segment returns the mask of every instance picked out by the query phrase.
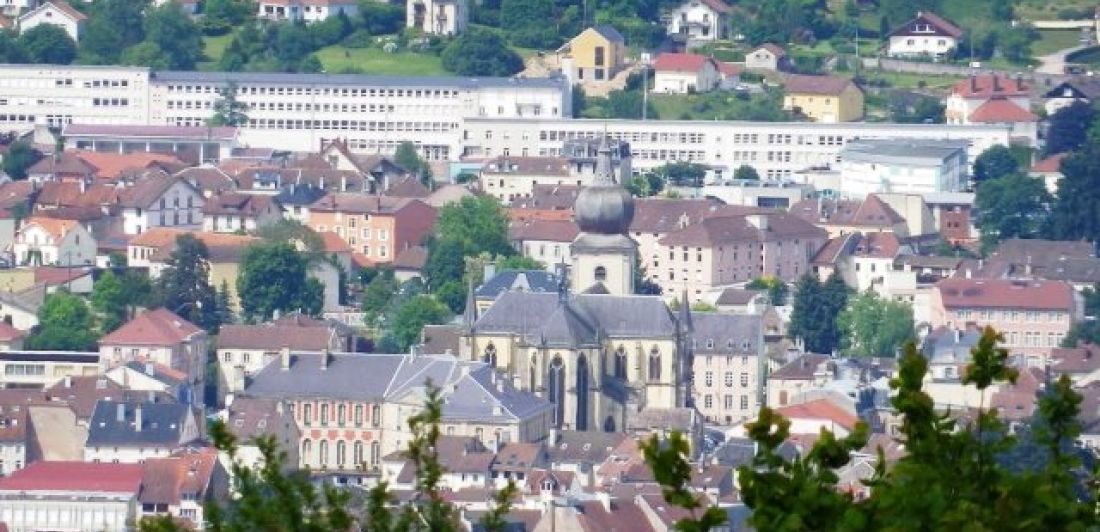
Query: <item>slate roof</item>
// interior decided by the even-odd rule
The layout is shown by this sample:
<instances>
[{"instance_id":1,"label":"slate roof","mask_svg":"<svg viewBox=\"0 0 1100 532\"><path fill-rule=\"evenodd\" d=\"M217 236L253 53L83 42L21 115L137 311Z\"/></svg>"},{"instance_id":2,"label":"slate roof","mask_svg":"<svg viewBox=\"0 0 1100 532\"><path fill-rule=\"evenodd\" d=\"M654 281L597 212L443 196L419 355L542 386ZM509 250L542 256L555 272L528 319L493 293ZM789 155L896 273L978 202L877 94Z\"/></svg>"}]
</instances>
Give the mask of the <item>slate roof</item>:
<instances>
[{"instance_id":1,"label":"slate roof","mask_svg":"<svg viewBox=\"0 0 1100 532\"><path fill-rule=\"evenodd\" d=\"M557 432L557 438L551 442L547 441L546 456L551 463L581 463L596 464L604 462L623 441L631 437L624 433L611 433L591 431L583 431L563 430Z\"/></svg>"},{"instance_id":2,"label":"slate roof","mask_svg":"<svg viewBox=\"0 0 1100 532\"><path fill-rule=\"evenodd\" d=\"M510 208L519 209L572 210L574 204L581 187L576 185L558 185L536 184L532 187L531 197L516 197L511 203Z\"/></svg>"},{"instance_id":3,"label":"slate roof","mask_svg":"<svg viewBox=\"0 0 1100 532\"><path fill-rule=\"evenodd\" d=\"M290 370L282 370L280 360L275 360L253 376L252 383L245 389L245 395L267 398L308 397L327 397L337 399L379 401L385 398L398 371L404 365L415 365L420 368L424 363L424 359L416 359L403 355L382 355L347 353L331 353L327 370L322 368L322 353L298 353L292 355Z\"/></svg>"},{"instance_id":4,"label":"slate roof","mask_svg":"<svg viewBox=\"0 0 1100 532\"><path fill-rule=\"evenodd\" d=\"M324 196L326 193L322 188L311 186L293 185L288 187L284 187L274 198L282 205L295 206L309 206Z\"/></svg>"},{"instance_id":5,"label":"slate roof","mask_svg":"<svg viewBox=\"0 0 1100 532\"><path fill-rule=\"evenodd\" d=\"M453 354L459 353L462 330L461 326L451 325L425 325L422 330L421 339L422 351L426 353Z\"/></svg>"},{"instance_id":6,"label":"slate roof","mask_svg":"<svg viewBox=\"0 0 1100 532\"><path fill-rule=\"evenodd\" d=\"M248 441L255 437L273 433L279 424L290 420L290 416L284 416L278 412L279 399L236 396L233 401L226 409L227 414L226 425L233 435L242 441Z\"/></svg>"},{"instance_id":7,"label":"slate roof","mask_svg":"<svg viewBox=\"0 0 1100 532\"><path fill-rule=\"evenodd\" d=\"M504 177L512 175L528 177L533 175L542 176L557 176L566 177L570 176L569 161L566 157L540 156L514 157L510 156L499 156L486 162L481 169L482 174L498 177Z\"/></svg>"},{"instance_id":8,"label":"slate roof","mask_svg":"<svg viewBox=\"0 0 1100 532\"><path fill-rule=\"evenodd\" d=\"M261 72L213 72L191 71L156 71L151 76L159 81L173 83L236 83L240 85L251 84L270 84L299 86L364 86L414 88L446 88L464 90L472 90L484 87L491 88L527 87L532 88L560 88L563 80L552 78L474 77L419 76L387 76L348 74L316 74Z\"/></svg>"},{"instance_id":9,"label":"slate roof","mask_svg":"<svg viewBox=\"0 0 1100 532\"><path fill-rule=\"evenodd\" d=\"M499 420L502 415L515 420L527 419L541 412L550 410L553 406L549 401L533 394L518 389L513 386L510 378L506 377L487 365L483 365L472 369L466 374L460 377L450 386L442 412L443 420L463 420L473 422Z\"/></svg>"},{"instance_id":10,"label":"slate roof","mask_svg":"<svg viewBox=\"0 0 1100 532\"><path fill-rule=\"evenodd\" d=\"M214 194L236 189L236 182L225 172L219 168L211 166L188 167L174 174L174 175L190 182L200 190Z\"/></svg>"},{"instance_id":11,"label":"slate roof","mask_svg":"<svg viewBox=\"0 0 1100 532\"><path fill-rule=\"evenodd\" d=\"M503 292L475 324L475 331L488 334L509 334L518 335L531 345L559 343L563 345L589 345L595 342L596 335L607 338L674 337L678 323L661 298L655 296L571 295L564 304L557 293Z\"/></svg>"},{"instance_id":12,"label":"slate roof","mask_svg":"<svg viewBox=\"0 0 1100 532\"><path fill-rule=\"evenodd\" d=\"M765 291L758 290L727 288L722 290L716 301L716 305L745 305L749 303Z\"/></svg>"},{"instance_id":13,"label":"slate roof","mask_svg":"<svg viewBox=\"0 0 1100 532\"><path fill-rule=\"evenodd\" d=\"M763 320L761 315L745 315L711 312L692 312L693 329L691 336L694 343L693 351L695 355L720 354L755 355L760 352L762 338Z\"/></svg>"},{"instance_id":14,"label":"slate roof","mask_svg":"<svg viewBox=\"0 0 1100 532\"><path fill-rule=\"evenodd\" d=\"M310 206L312 210L320 212L336 212L379 215L392 214L397 212L412 202L418 200L412 199L387 196L371 196L349 193L329 193Z\"/></svg>"},{"instance_id":15,"label":"slate roof","mask_svg":"<svg viewBox=\"0 0 1100 532\"><path fill-rule=\"evenodd\" d=\"M557 276L544 270L505 270L498 273L478 287L475 291L476 299L495 299L502 293L508 291L520 291L550 293L557 293L560 281Z\"/></svg>"},{"instance_id":16,"label":"slate roof","mask_svg":"<svg viewBox=\"0 0 1100 532\"><path fill-rule=\"evenodd\" d=\"M428 249L423 246L413 246L398 252L391 265L394 269L419 271L425 266L428 256Z\"/></svg>"},{"instance_id":17,"label":"slate roof","mask_svg":"<svg viewBox=\"0 0 1100 532\"><path fill-rule=\"evenodd\" d=\"M127 403L108 400L102 400L97 403L89 424L89 431L86 447L150 446L154 445L173 446L181 444L183 426L190 414L188 405L176 403ZM142 422L139 431L135 428L136 410L140 406ZM123 422L118 421L117 415L119 407L124 408Z\"/></svg>"},{"instance_id":18,"label":"slate roof","mask_svg":"<svg viewBox=\"0 0 1100 532\"><path fill-rule=\"evenodd\" d=\"M813 378L819 364L830 360L829 356L818 354L811 354L807 353L799 357L775 371L768 376L769 379L793 380L808 380Z\"/></svg>"},{"instance_id":19,"label":"slate roof","mask_svg":"<svg viewBox=\"0 0 1100 532\"><path fill-rule=\"evenodd\" d=\"M1064 93L1063 88L1070 87L1073 91L1090 100L1100 97L1100 80L1078 77L1063 82L1057 85L1043 96L1049 98L1062 98Z\"/></svg>"},{"instance_id":20,"label":"slate roof","mask_svg":"<svg viewBox=\"0 0 1100 532\"><path fill-rule=\"evenodd\" d=\"M277 210L281 210L278 200L271 196L255 194L248 194L233 192L222 192L222 193L206 200L202 210L204 215L256 216L266 211L269 207L274 206Z\"/></svg>"},{"instance_id":21,"label":"slate roof","mask_svg":"<svg viewBox=\"0 0 1100 532\"><path fill-rule=\"evenodd\" d=\"M922 348L922 352L931 362L940 363L967 362L970 358L970 350L979 342L982 332L976 328L969 328L964 331L957 331L943 326L931 331L925 339Z\"/></svg>"},{"instance_id":22,"label":"slate roof","mask_svg":"<svg viewBox=\"0 0 1100 532\"><path fill-rule=\"evenodd\" d=\"M394 197L405 198L425 198L431 195L431 191L421 183L417 177L413 176L406 176L405 178L397 180L388 187L384 192L385 195Z\"/></svg>"}]
</instances>

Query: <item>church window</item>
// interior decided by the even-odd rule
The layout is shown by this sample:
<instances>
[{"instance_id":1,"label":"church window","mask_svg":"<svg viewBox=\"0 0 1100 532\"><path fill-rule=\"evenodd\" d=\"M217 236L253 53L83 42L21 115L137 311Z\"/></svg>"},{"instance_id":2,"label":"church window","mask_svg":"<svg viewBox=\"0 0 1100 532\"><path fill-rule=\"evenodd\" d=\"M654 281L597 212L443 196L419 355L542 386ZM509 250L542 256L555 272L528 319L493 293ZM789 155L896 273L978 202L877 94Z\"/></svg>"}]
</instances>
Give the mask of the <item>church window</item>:
<instances>
[{"instance_id":1,"label":"church window","mask_svg":"<svg viewBox=\"0 0 1100 532\"><path fill-rule=\"evenodd\" d=\"M554 426L560 427L563 421L564 415L564 373L564 365L560 357L555 357L549 368L547 377L548 397L549 401L554 405Z\"/></svg>"},{"instance_id":2,"label":"church window","mask_svg":"<svg viewBox=\"0 0 1100 532\"><path fill-rule=\"evenodd\" d=\"M601 282L606 280L607 274L606 268L602 266L599 266L595 268L594 276L596 281L601 281Z\"/></svg>"},{"instance_id":3,"label":"church window","mask_svg":"<svg viewBox=\"0 0 1100 532\"><path fill-rule=\"evenodd\" d=\"M627 363L625 349L621 346L615 351L614 370L614 376L620 379L626 380L626 369Z\"/></svg>"},{"instance_id":4,"label":"church window","mask_svg":"<svg viewBox=\"0 0 1100 532\"><path fill-rule=\"evenodd\" d=\"M648 375L650 381L659 381L661 378L661 359L660 354L656 347L654 347L649 354L648 365Z\"/></svg>"},{"instance_id":5,"label":"church window","mask_svg":"<svg viewBox=\"0 0 1100 532\"><path fill-rule=\"evenodd\" d=\"M589 386L589 371L586 357L582 355L578 358L577 365L577 371L575 387L577 396L577 405L575 430L583 431L588 429L587 425Z\"/></svg>"},{"instance_id":6,"label":"church window","mask_svg":"<svg viewBox=\"0 0 1100 532\"><path fill-rule=\"evenodd\" d=\"M494 344L489 343L484 352L483 357L483 361L489 364L490 366L495 368L497 365L497 351Z\"/></svg>"}]
</instances>

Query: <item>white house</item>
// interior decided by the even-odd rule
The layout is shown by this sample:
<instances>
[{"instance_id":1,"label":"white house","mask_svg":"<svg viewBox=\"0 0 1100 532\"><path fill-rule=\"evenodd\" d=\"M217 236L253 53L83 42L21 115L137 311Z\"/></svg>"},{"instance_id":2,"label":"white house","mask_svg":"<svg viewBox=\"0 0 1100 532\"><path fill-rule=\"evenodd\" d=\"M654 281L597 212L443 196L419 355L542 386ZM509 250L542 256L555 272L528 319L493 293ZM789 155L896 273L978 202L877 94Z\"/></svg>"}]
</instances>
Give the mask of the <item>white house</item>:
<instances>
[{"instance_id":1,"label":"white house","mask_svg":"<svg viewBox=\"0 0 1100 532\"><path fill-rule=\"evenodd\" d=\"M721 75L717 62L712 58L698 54L684 53L664 53L659 55L653 63L654 75L654 92L676 94L682 94L700 92L708 92L718 87L721 80Z\"/></svg>"},{"instance_id":2,"label":"white house","mask_svg":"<svg viewBox=\"0 0 1100 532\"><path fill-rule=\"evenodd\" d=\"M169 227L198 230L202 227L203 208L206 202L202 192L189 182L179 177L164 178L158 177L150 177L139 181L133 186L125 190L120 201L122 208L123 232L128 235L136 235L154 227Z\"/></svg>"},{"instance_id":3,"label":"white house","mask_svg":"<svg viewBox=\"0 0 1100 532\"><path fill-rule=\"evenodd\" d=\"M71 266L94 264L96 256L97 247L95 239L84 227L74 220L64 220L35 216L26 220L16 235L12 246L12 250L16 264L23 265L48 265Z\"/></svg>"},{"instance_id":4,"label":"white house","mask_svg":"<svg viewBox=\"0 0 1100 532\"><path fill-rule=\"evenodd\" d=\"M275 223L283 218L283 209L277 200L273 196L232 192L225 192L217 196L207 199L203 208L203 230L207 232L253 232L262 227Z\"/></svg>"},{"instance_id":5,"label":"white house","mask_svg":"<svg viewBox=\"0 0 1100 532\"><path fill-rule=\"evenodd\" d=\"M894 57L916 57L921 56L938 58L950 55L955 49L964 32L960 28L948 21L930 12L918 12L916 17L895 29L890 33L887 48L887 55Z\"/></svg>"},{"instance_id":6,"label":"white house","mask_svg":"<svg viewBox=\"0 0 1100 532\"><path fill-rule=\"evenodd\" d=\"M945 114L947 125L967 125L980 124L1010 126L1010 142L1035 147L1037 143L1039 118L1031 110L1031 85L1021 77L1011 78L1007 76L995 74L982 74L957 82L945 102Z\"/></svg>"},{"instance_id":7,"label":"white house","mask_svg":"<svg viewBox=\"0 0 1100 532\"><path fill-rule=\"evenodd\" d=\"M711 41L728 38L729 16L732 8L722 0L686 0L669 13L667 28L668 35L681 38L686 41Z\"/></svg>"},{"instance_id":8,"label":"white house","mask_svg":"<svg viewBox=\"0 0 1100 532\"><path fill-rule=\"evenodd\" d=\"M789 61L787 53L783 48L775 44L769 43L765 43L750 51L745 56L745 68L748 69L778 71L786 70L789 65Z\"/></svg>"},{"instance_id":9,"label":"white house","mask_svg":"<svg viewBox=\"0 0 1100 532\"><path fill-rule=\"evenodd\" d=\"M40 0L4 0L0 2L0 14L9 17L14 17L27 10L35 8L38 4Z\"/></svg>"},{"instance_id":10,"label":"white house","mask_svg":"<svg viewBox=\"0 0 1100 532\"><path fill-rule=\"evenodd\" d=\"M81 30L88 17L75 9L63 0L53 0L44 3L22 15L18 19L18 26L21 34L42 24L50 24L62 27L74 42L79 40Z\"/></svg>"},{"instance_id":11,"label":"white house","mask_svg":"<svg viewBox=\"0 0 1100 532\"><path fill-rule=\"evenodd\" d=\"M446 35L455 35L465 31L468 23L469 13L468 0L411 0L406 3L406 27L415 29L427 34Z\"/></svg>"},{"instance_id":12,"label":"white house","mask_svg":"<svg viewBox=\"0 0 1100 532\"><path fill-rule=\"evenodd\" d=\"M132 362L151 362L182 372L193 386L194 393L199 393L204 374L208 337L205 331L167 309L161 308L142 312L118 329L103 337L99 340L101 359L107 368Z\"/></svg>"},{"instance_id":13,"label":"white house","mask_svg":"<svg viewBox=\"0 0 1100 532\"><path fill-rule=\"evenodd\" d=\"M341 12L350 17L356 15L358 11L358 0L261 0L258 4L258 17L276 20L302 20L308 23L323 21L332 16L336 16Z\"/></svg>"},{"instance_id":14,"label":"white house","mask_svg":"<svg viewBox=\"0 0 1100 532\"><path fill-rule=\"evenodd\" d=\"M955 192L962 191L967 185L967 157L968 143L964 140L931 140L863 139L848 142L840 154L840 194L859 200L869 194L892 192L912 193Z\"/></svg>"},{"instance_id":15,"label":"white house","mask_svg":"<svg viewBox=\"0 0 1100 532\"><path fill-rule=\"evenodd\" d=\"M8 477L0 479L0 518L10 531L51 530L126 530L131 528L136 519L138 511L138 496L142 488L143 470L140 465L133 464L62 462L38 461Z\"/></svg>"}]
</instances>

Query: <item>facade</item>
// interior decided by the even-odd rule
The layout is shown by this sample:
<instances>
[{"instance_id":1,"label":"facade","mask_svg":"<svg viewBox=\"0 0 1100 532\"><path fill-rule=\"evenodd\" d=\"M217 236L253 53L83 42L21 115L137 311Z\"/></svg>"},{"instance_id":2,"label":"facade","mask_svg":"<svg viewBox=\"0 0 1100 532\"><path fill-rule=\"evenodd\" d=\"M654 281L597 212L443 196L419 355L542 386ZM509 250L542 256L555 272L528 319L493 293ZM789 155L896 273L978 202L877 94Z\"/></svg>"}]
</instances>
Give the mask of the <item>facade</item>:
<instances>
[{"instance_id":1,"label":"facade","mask_svg":"<svg viewBox=\"0 0 1100 532\"><path fill-rule=\"evenodd\" d=\"M570 220L514 221L509 228L509 239L517 250L525 256L538 261L545 265L548 271L553 271L561 264L572 264L573 259L571 250L572 244L580 232L576 224Z\"/></svg>"},{"instance_id":2,"label":"facade","mask_svg":"<svg viewBox=\"0 0 1100 532\"><path fill-rule=\"evenodd\" d=\"M258 4L258 17L274 20L284 20L295 21L300 20L308 23L324 21L328 18L342 13L350 18L358 13L358 4L356 0L260 0Z\"/></svg>"},{"instance_id":3,"label":"facade","mask_svg":"<svg viewBox=\"0 0 1100 532\"><path fill-rule=\"evenodd\" d=\"M465 31L468 24L469 14L469 5L467 0L413 0L406 3L406 27L414 29L426 34L443 35L456 35Z\"/></svg>"},{"instance_id":4,"label":"facade","mask_svg":"<svg viewBox=\"0 0 1100 532\"><path fill-rule=\"evenodd\" d=\"M653 64L654 74L654 92L676 94L682 94L708 92L717 88L721 82L721 75L717 62L712 58L698 54L684 53L661 53L655 60Z\"/></svg>"},{"instance_id":5,"label":"facade","mask_svg":"<svg viewBox=\"0 0 1100 532\"><path fill-rule=\"evenodd\" d=\"M1044 107L1049 117L1062 108L1067 107L1078 101L1088 103L1095 101L1100 95L1100 83L1090 78L1074 78L1062 82L1052 88L1043 95L1046 100Z\"/></svg>"},{"instance_id":6,"label":"facade","mask_svg":"<svg viewBox=\"0 0 1100 532\"><path fill-rule=\"evenodd\" d=\"M99 354L94 352L50 351L7 351L0 353L0 369L3 373L0 382L3 388L47 388L70 377L91 376L98 375L102 372Z\"/></svg>"},{"instance_id":7,"label":"facade","mask_svg":"<svg viewBox=\"0 0 1100 532\"><path fill-rule=\"evenodd\" d=\"M623 37L614 27L604 25L587 28L558 50L561 60L563 70L571 83L589 83L602 84L612 79L625 65L625 42Z\"/></svg>"},{"instance_id":8,"label":"facade","mask_svg":"<svg viewBox=\"0 0 1100 532\"><path fill-rule=\"evenodd\" d=\"M124 234L136 235L153 228L165 227L196 230L202 228L202 211L205 199L200 191L190 183L177 177L149 177L139 181L124 191L120 202Z\"/></svg>"},{"instance_id":9,"label":"facade","mask_svg":"<svg viewBox=\"0 0 1100 532\"><path fill-rule=\"evenodd\" d=\"M728 38L729 26L729 19L731 8L722 0L686 0L669 13L667 25L667 35L689 42L705 42L719 40Z\"/></svg>"},{"instance_id":10,"label":"facade","mask_svg":"<svg viewBox=\"0 0 1100 532\"><path fill-rule=\"evenodd\" d=\"M861 140L848 143L840 154L840 194L857 199L876 193L913 193L956 192L964 190L968 184L967 142L960 140L934 140L904 141L884 139L880 140Z\"/></svg>"},{"instance_id":11,"label":"facade","mask_svg":"<svg viewBox=\"0 0 1100 532\"><path fill-rule=\"evenodd\" d=\"M62 28L74 42L78 42L80 38L80 33L88 17L63 0L52 0L44 3L20 16L17 22L21 33L25 32L42 24L50 24Z\"/></svg>"},{"instance_id":12,"label":"facade","mask_svg":"<svg viewBox=\"0 0 1100 532\"><path fill-rule=\"evenodd\" d=\"M12 532L31 532L39 530L126 530L133 526L138 515L138 498L142 484L142 467L134 464L63 462L37 462L9 477L0 479L0 518Z\"/></svg>"},{"instance_id":13,"label":"facade","mask_svg":"<svg viewBox=\"0 0 1100 532\"><path fill-rule=\"evenodd\" d=\"M148 459L166 457L187 444L198 440L201 434L196 417L189 404L158 402L142 402L130 403L107 400L99 400L88 425L88 438L84 446L84 461L89 462L139 464Z\"/></svg>"},{"instance_id":14,"label":"facade","mask_svg":"<svg viewBox=\"0 0 1100 532\"><path fill-rule=\"evenodd\" d=\"M856 121L862 118L864 102L863 92L852 82L844 77L791 75L784 80L784 109L803 115L817 122L831 123Z\"/></svg>"},{"instance_id":15,"label":"facade","mask_svg":"<svg viewBox=\"0 0 1100 532\"><path fill-rule=\"evenodd\" d=\"M278 200L271 196L226 192L206 200L202 209L203 215L203 230L207 232L217 232L234 233L241 232L254 233L259 229L283 219L283 209Z\"/></svg>"},{"instance_id":16,"label":"facade","mask_svg":"<svg viewBox=\"0 0 1100 532\"><path fill-rule=\"evenodd\" d=\"M767 378L766 396L766 405L771 408L775 408L803 402L805 394L815 388L822 386L830 377L831 373L827 366L829 359L827 355L809 354L804 354L770 373Z\"/></svg>"},{"instance_id":17,"label":"facade","mask_svg":"<svg viewBox=\"0 0 1100 532\"><path fill-rule=\"evenodd\" d=\"M482 191L497 198L503 203L509 203L518 198L530 197L535 185L560 185L569 184L584 185L591 181L592 175L574 178L568 159L559 156L551 157L524 156L518 157L501 155L488 161L479 171L479 184Z\"/></svg>"},{"instance_id":18,"label":"facade","mask_svg":"<svg viewBox=\"0 0 1100 532\"><path fill-rule=\"evenodd\" d=\"M419 200L384 196L370 196L346 193L328 194L310 206L309 227L319 233L332 232L341 237L355 253L360 253L375 263L392 262L402 251L420 245L423 237L432 230L436 219L436 210Z\"/></svg>"},{"instance_id":19,"label":"facade","mask_svg":"<svg viewBox=\"0 0 1100 532\"><path fill-rule=\"evenodd\" d=\"M237 143L237 127L193 127L171 126L90 124L68 124L62 131L66 150L85 150L90 152L127 154L136 153L172 153L188 159L204 163L215 163L230 156Z\"/></svg>"},{"instance_id":20,"label":"facade","mask_svg":"<svg viewBox=\"0 0 1100 532\"><path fill-rule=\"evenodd\" d=\"M792 206L790 213L826 230L830 238L856 233L891 232L903 237L909 236L909 227L904 218L887 203L875 195L868 195L862 200L833 200L817 198L802 201Z\"/></svg>"},{"instance_id":21,"label":"facade","mask_svg":"<svg viewBox=\"0 0 1100 532\"><path fill-rule=\"evenodd\" d=\"M887 45L887 55L894 57L929 57L937 59L949 56L954 52L964 32L960 28L948 21L930 12L918 12L916 17L895 29L890 33Z\"/></svg>"},{"instance_id":22,"label":"facade","mask_svg":"<svg viewBox=\"0 0 1100 532\"><path fill-rule=\"evenodd\" d=\"M998 74L982 74L957 82L945 103L945 116L948 124L1002 124L1010 127L1013 142L1035 147L1037 140L1037 126L1038 118L1031 110L1030 94L1032 87L1020 77L1014 79Z\"/></svg>"},{"instance_id":23,"label":"facade","mask_svg":"<svg viewBox=\"0 0 1100 532\"><path fill-rule=\"evenodd\" d=\"M224 393L237 393L244 389L249 378L281 355L282 350L287 349L297 352L320 352L326 349L344 352L350 351L353 347L351 338L332 326L324 323L300 323L290 320L281 320L276 323L253 325L228 324L222 327L218 334L217 357L220 378L219 389Z\"/></svg>"},{"instance_id":24,"label":"facade","mask_svg":"<svg viewBox=\"0 0 1100 532\"><path fill-rule=\"evenodd\" d=\"M131 362L150 362L171 368L185 374L196 393L201 393L205 375L206 356L209 339L205 331L167 309L161 308L142 312L118 329L103 337L99 341L101 358L106 369Z\"/></svg>"},{"instance_id":25,"label":"facade","mask_svg":"<svg viewBox=\"0 0 1100 532\"><path fill-rule=\"evenodd\" d=\"M763 403L764 355L763 321L761 315L741 315L717 313L698 312L691 315L692 322L693 370L692 395L695 406L709 423L724 425L738 424L754 419Z\"/></svg>"},{"instance_id":26,"label":"facade","mask_svg":"<svg viewBox=\"0 0 1100 532\"><path fill-rule=\"evenodd\" d=\"M748 52L745 57L745 68L752 70L764 70L776 72L787 70L789 66L789 61L787 53L782 47L771 43L766 43Z\"/></svg>"},{"instance_id":27,"label":"facade","mask_svg":"<svg viewBox=\"0 0 1100 532\"><path fill-rule=\"evenodd\" d=\"M23 226L17 231L12 247L12 251L16 264L36 266L48 265L75 266L95 264L97 246L94 238L80 223L70 220L63 220L38 216L33 216L24 222Z\"/></svg>"}]
</instances>

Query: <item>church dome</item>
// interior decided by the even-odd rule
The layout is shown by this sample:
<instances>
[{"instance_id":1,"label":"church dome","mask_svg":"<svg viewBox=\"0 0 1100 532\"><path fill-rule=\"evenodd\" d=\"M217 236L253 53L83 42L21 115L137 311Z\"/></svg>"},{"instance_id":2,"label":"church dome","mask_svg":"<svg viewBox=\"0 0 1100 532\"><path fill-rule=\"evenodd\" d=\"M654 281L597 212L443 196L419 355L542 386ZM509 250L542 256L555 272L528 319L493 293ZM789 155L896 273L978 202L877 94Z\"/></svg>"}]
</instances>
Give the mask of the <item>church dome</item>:
<instances>
[{"instance_id":1,"label":"church dome","mask_svg":"<svg viewBox=\"0 0 1100 532\"><path fill-rule=\"evenodd\" d=\"M596 175L593 185L583 188L578 194L574 207L576 223L582 232L602 234L623 234L627 232L633 218L634 210L633 198L628 191L614 181L611 168L611 152L605 136L600 147L595 171Z\"/></svg>"}]
</instances>

